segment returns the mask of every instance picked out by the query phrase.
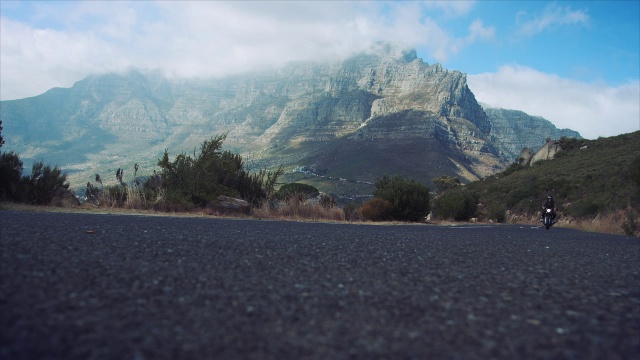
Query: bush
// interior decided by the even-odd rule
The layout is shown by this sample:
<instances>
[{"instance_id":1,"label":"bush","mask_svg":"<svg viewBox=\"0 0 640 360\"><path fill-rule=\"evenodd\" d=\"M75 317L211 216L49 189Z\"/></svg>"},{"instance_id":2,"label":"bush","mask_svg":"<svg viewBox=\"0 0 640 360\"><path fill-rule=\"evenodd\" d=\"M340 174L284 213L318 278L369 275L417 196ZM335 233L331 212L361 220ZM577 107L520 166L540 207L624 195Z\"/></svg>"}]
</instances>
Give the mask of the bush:
<instances>
[{"instance_id":1,"label":"bush","mask_svg":"<svg viewBox=\"0 0 640 360\"><path fill-rule=\"evenodd\" d=\"M594 198L590 197L585 197L574 202L568 210L567 213L572 216L582 217L586 217L595 216L604 210L604 202Z\"/></svg>"},{"instance_id":2,"label":"bush","mask_svg":"<svg viewBox=\"0 0 640 360\"><path fill-rule=\"evenodd\" d=\"M99 200L97 203L105 206L114 207L120 207L128 209L144 209L148 208L148 201L143 190L137 187L131 186L115 185L106 187L100 195Z\"/></svg>"},{"instance_id":3,"label":"bush","mask_svg":"<svg viewBox=\"0 0 640 360\"><path fill-rule=\"evenodd\" d=\"M33 165L31 175L23 177L22 180L24 187L23 200L33 204L46 205L50 204L53 197L62 190L68 190L70 185L66 180L67 176L61 172L57 166L52 168L41 161Z\"/></svg>"},{"instance_id":4,"label":"bush","mask_svg":"<svg viewBox=\"0 0 640 360\"><path fill-rule=\"evenodd\" d=\"M254 210L254 215L261 217L292 218L297 219L322 220L341 221L345 221L345 213L340 207L324 207L319 203L309 203L302 201L296 197L292 197L285 202L275 204L269 201L264 201L261 207Z\"/></svg>"},{"instance_id":5,"label":"bush","mask_svg":"<svg viewBox=\"0 0 640 360\"><path fill-rule=\"evenodd\" d=\"M564 153L565 152L569 152L580 149L582 146L586 144L588 140L573 138L569 138L564 136L562 137L561 137L559 141L558 141Z\"/></svg>"},{"instance_id":6,"label":"bush","mask_svg":"<svg viewBox=\"0 0 640 360\"><path fill-rule=\"evenodd\" d=\"M638 186L640 186L640 156L634 159L630 166L630 176L629 176L632 182L636 184Z\"/></svg>"},{"instance_id":7,"label":"bush","mask_svg":"<svg viewBox=\"0 0 640 360\"><path fill-rule=\"evenodd\" d=\"M442 176L439 177L434 179L433 178L433 182L436 187L437 188L439 193L449 189L457 187L461 185L461 183L458 177Z\"/></svg>"},{"instance_id":8,"label":"bush","mask_svg":"<svg viewBox=\"0 0 640 360\"><path fill-rule=\"evenodd\" d=\"M54 196L59 196L69 189L69 184L66 180L67 176L56 166L52 168L41 161L33 164L30 176L22 176L23 168L23 163L16 152L4 152L0 157L0 199L31 203L41 205L50 205Z\"/></svg>"},{"instance_id":9,"label":"bush","mask_svg":"<svg viewBox=\"0 0 640 360\"><path fill-rule=\"evenodd\" d=\"M506 218L507 208L503 205L494 205L490 207L489 207L486 212L486 218L494 220L499 223L505 222L508 219Z\"/></svg>"},{"instance_id":10,"label":"bush","mask_svg":"<svg viewBox=\"0 0 640 360\"><path fill-rule=\"evenodd\" d=\"M19 200L21 189L21 180L23 168L23 162L15 152L4 152L0 157L0 199L13 200Z\"/></svg>"},{"instance_id":11,"label":"bush","mask_svg":"<svg viewBox=\"0 0 640 360\"><path fill-rule=\"evenodd\" d=\"M375 221L383 221L392 219L393 209L393 204L387 200L379 198L375 198L368 201L362 206L361 210L361 214L363 218L368 220Z\"/></svg>"},{"instance_id":12,"label":"bush","mask_svg":"<svg viewBox=\"0 0 640 360\"><path fill-rule=\"evenodd\" d=\"M527 167L518 163L512 163L510 166L501 173L501 176L506 176L508 175L524 169L527 168Z\"/></svg>"},{"instance_id":13,"label":"bush","mask_svg":"<svg viewBox=\"0 0 640 360\"><path fill-rule=\"evenodd\" d=\"M128 193L125 186L119 185L112 185L114 186L109 186L104 189L102 196L102 204L112 207L118 207L122 206L127 200Z\"/></svg>"},{"instance_id":14,"label":"bush","mask_svg":"<svg viewBox=\"0 0 640 360\"><path fill-rule=\"evenodd\" d=\"M274 195L277 199L286 200L293 197L296 197L303 201L307 199L315 197L319 195L319 190L313 186L301 183L289 183L281 186L279 190Z\"/></svg>"},{"instance_id":15,"label":"bush","mask_svg":"<svg viewBox=\"0 0 640 360\"><path fill-rule=\"evenodd\" d=\"M0 147L2 147L2 146L5 142L3 137L1 133L3 128L2 126L2 122L0 119Z\"/></svg>"},{"instance_id":16,"label":"bush","mask_svg":"<svg viewBox=\"0 0 640 360\"><path fill-rule=\"evenodd\" d=\"M441 218L452 219L459 221L468 220L475 216L478 203L478 195L464 188L456 188L446 192L437 197L434 202L434 211L436 215Z\"/></svg>"},{"instance_id":17,"label":"bush","mask_svg":"<svg viewBox=\"0 0 640 360\"><path fill-rule=\"evenodd\" d=\"M345 219L348 221L359 221L363 220L363 217L361 211L362 206L360 204L354 203L349 203L344 206L343 211L345 215Z\"/></svg>"},{"instance_id":18,"label":"bush","mask_svg":"<svg viewBox=\"0 0 640 360\"><path fill-rule=\"evenodd\" d=\"M429 213L429 203L430 197L429 188L422 184L412 179L406 179L398 175L391 177L384 176L375 183L376 189L373 194L375 197L387 200L393 205L392 218L396 220L405 221L421 221Z\"/></svg>"},{"instance_id":19,"label":"bush","mask_svg":"<svg viewBox=\"0 0 640 360\"><path fill-rule=\"evenodd\" d=\"M277 179L284 171L282 167L273 172L263 170L258 173L250 174L244 168L242 157L229 151L221 151L222 144L227 135L221 135L205 141L201 144L201 150L199 155L192 157L184 153L177 155L173 161L169 160L168 150L164 152L163 158L158 161L158 165L161 169L160 176L160 186L166 193L167 201L177 200L181 203L185 201L196 206L204 206L211 200L221 195L232 197L239 197L255 205L259 204L273 192L273 187Z\"/></svg>"},{"instance_id":20,"label":"bush","mask_svg":"<svg viewBox=\"0 0 640 360\"><path fill-rule=\"evenodd\" d=\"M336 201L329 195L325 194L321 194L320 197L319 202L322 207L326 209L329 209L338 206Z\"/></svg>"}]
</instances>

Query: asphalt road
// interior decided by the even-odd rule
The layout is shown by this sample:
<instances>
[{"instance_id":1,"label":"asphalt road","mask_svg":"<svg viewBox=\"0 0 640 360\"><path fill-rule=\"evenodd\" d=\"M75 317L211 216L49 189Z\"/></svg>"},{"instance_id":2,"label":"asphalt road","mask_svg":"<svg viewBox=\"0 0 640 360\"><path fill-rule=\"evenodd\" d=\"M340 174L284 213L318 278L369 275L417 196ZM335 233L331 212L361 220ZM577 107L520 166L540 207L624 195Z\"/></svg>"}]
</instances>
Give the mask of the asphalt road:
<instances>
[{"instance_id":1,"label":"asphalt road","mask_svg":"<svg viewBox=\"0 0 640 360\"><path fill-rule=\"evenodd\" d=\"M423 225L387 226L115 215L46 213L0 211L0 358L5 359L486 359L556 358L569 359L640 359L640 239L555 228L548 230L516 225L443 227Z\"/></svg>"}]
</instances>

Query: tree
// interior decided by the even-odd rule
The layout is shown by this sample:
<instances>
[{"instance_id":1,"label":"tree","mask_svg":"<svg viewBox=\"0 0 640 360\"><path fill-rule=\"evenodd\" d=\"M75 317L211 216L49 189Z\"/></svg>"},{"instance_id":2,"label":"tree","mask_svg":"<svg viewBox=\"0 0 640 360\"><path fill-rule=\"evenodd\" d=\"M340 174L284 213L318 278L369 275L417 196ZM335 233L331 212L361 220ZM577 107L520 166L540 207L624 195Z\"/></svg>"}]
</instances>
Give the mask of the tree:
<instances>
[{"instance_id":1,"label":"tree","mask_svg":"<svg viewBox=\"0 0 640 360\"><path fill-rule=\"evenodd\" d=\"M438 194L448 189L454 188L461 185L461 183L458 177L442 176L439 177L434 179L433 178L433 182L436 186L438 190Z\"/></svg>"},{"instance_id":2,"label":"tree","mask_svg":"<svg viewBox=\"0 0 640 360\"><path fill-rule=\"evenodd\" d=\"M437 217L442 218L452 218L457 221L467 220L474 216L476 212L478 204L478 195L475 193L468 190L464 187L459 187L446 191L437 197L434 202L434 211Z\"/></svg>"},{"instance_id":3,"label":"tree","mask_svg":"<svg viewBox=\"0 0 640 360\"><path fill-rule=\"evenodd\" d=\"M56 166L52 168L48 165L44 165L43 161L40 161L32 165L32 172L30 176L24 176L22 180L25 187L25 200L30 203L44 205L48 205L57 192L69 190L68 189L70 185L66 180L67 176Z\"/></svg>"},{"instance_id":4,"label":"tree","mask_svg":"<svg viewBox=\"0 0 640 360\"><path fill-rule=\"evenodd\" d=\"M268 198L272 197L274 195L275 187L277 180L284 172L284 167L281 165L275 172L265 170L261 170L256 175L259 179L258 181L262 186Z\"/></svg>"},{"instance_id":5,"label":"tree","mask_svg":"<svg viewBox=\"0 0 640 360\"><path fill-rule=\"evenodd\" d=\"M311 185L300 183L289 183L281 186L275 195L278 199L287 200L292 197L297 197L304 201L305 200L315 197L319 195L319 190Z\"/></svg>"},{"instance_id":6,"label":"tree","mask_svg":"<svg viewBox=\"0 0 640 360\"><path fill-rule=\"evenodd\" d=\"M393 206L392 218L396 220L409 221L420 221L428 214L429 208L430 195L429 188L422 184L412 179L406 179L399 175L391 177L385 176L377 180L375 184L376 188L373 195L378 198L385 199L389 201Z\"/></svg>"},{"instance_id":7,"label":"tree","mask_svg":"<svg viewBox=\"0 0 640 360\"><path fill-rule=\"evenodd\" d=\"M177 155L173 161L169 161L169 153L166 149L162 158L158 160L158 165L161 169L160 177L162 186L166 191L168 200L172 202L202 206L222 195L241 198L255 204L268 197L273 192L273 188L278 177L284 172L282 166L274 172L263 170L256 174L250 174L244 168L242 157L229 151L220 151L227 135L219 135L203 142L199 154L194 153L194 158L184 153Z\"/></svg>"},{"instance_id":8,"label":"tree","mask_svg":"<svg viewBox=\"0 0 640 360\"><path fill-rule=\"evenodd\" d=\"M23 163L16 152L5 152L0 155L0 199L15 200L19 200L19 195L21 191L21 180L23 169Z\"/></svg>"},{"instance_id":9,"label":"tree","mask_svg":"<svg viewBox=\"0 0 640 360\"><path fill-rule=\"evenodd\" d=\"M392 217L393 211L393 206L387 199L374 198L364 203L361 209L361 213L364 218L368 220L375 221L383 221L388 220Z\"/></svg>"},{"instance_id":10,"label":"tree","mask_svg":"<svg viewBox=\"0 0 640 360\"><path fill-rule=\"evenodd\" d=\"M91 203L99 203L100 191L97 187L93 186L92 182L87 182L86 187L85 193L86 201L87 201Z\"/></svg>"},{"instance_id":11,"label":"tree","mask_svg":"<svg viewBox=\"0 0 640 360\"><path fill-rule=\"evenodd\" d=\"M2 146L5 142L3 137L2 134L3 127L2 126L2 120L0 120L0 147L2 147Z\"/></svg>"}]
</instances>

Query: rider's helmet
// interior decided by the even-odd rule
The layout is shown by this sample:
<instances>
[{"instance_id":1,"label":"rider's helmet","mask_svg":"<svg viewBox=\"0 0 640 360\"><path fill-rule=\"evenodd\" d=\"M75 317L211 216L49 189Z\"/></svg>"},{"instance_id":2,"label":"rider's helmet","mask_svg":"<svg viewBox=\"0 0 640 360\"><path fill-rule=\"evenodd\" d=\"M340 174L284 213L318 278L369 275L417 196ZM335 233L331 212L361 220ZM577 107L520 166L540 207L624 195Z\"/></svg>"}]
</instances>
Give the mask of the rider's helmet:
<instances>
[{"instance_id":1,"label":"rider's helmet","mask_svg":"<svg viewBox=\"0 0 640 360\"><path fill-rule=\"evenodd\" d=\"M545 201L544 207L551 207L554 202L553 197L550 195L548 195L547 198L546 203Z\"/></svg>"}]
</instances>

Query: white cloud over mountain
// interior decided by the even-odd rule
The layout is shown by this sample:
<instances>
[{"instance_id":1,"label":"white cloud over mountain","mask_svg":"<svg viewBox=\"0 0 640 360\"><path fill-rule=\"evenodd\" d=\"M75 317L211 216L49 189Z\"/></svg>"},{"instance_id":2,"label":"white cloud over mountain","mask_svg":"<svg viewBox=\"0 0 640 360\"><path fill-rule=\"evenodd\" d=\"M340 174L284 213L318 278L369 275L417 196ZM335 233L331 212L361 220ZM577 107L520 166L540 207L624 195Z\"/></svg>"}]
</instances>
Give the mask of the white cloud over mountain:
<instances>
[{"instance_id":1,"label":"white cloud over mountain","mask_svg":"<svg viewBox=\"0 0 640 360\"><path fill-rule=\"evenodd\" d=\"M4 100L36 95L54 86L67 87L90 73L117 71L131 67L160 69L173 76L219 76L252 70L258 67L277 66L291 60L321 60L343 58L365 49L374 41L386 41L412 47L425 47L436 61L443 62L470 43L491 37L494 31L477 20L469 26L469 36L459 39L447 32L431 17L425 16L425 11L435 11L453 17L466 13L472 5L466 2L405 3L369 2L157 2L82 2L78 3L38 3L29 19L23 21L2 17L0 37L2 49L0 62L3 72L0 97Z\"/></svg>"},{"instance_id":2,"label":"white cloud over mountain","mask_svg":"<svg viewBox=\"0 0 640 360\"><path fill-rule=\"evenodd\" d=\"M35 96L53 87L69 87L89 74L120 71L130 68L159 69L171 76L182 77L220 76L280 65L291 60L325 60L343 58L366 49L373 41L385 41L416 48L429 57L424 61L445 63L452 58L481 56L464 52L473 45L494 43L502 35L492 21L471 15L476 3L463 1L413 2L167 2L93 2L69 2L5 3L1 6L30 6L28 15L8 18L4 10L0 23L0 99L4 100ZM558 126L573 128L588 137L638 130L638 101L624 102L638 93L638 81L613 87L602 84L589 84L565 79L526 67L504 66L496 72L469 76L470 87L480 100L500 107L517 109L547 118ZM522 33L531 36L561 26L588 25L590 19L585 12L553 3L536 13L520 14L516 21ZM603 118L621 122L618 130L600 126ZM450 70L469 71L462 67ZM459 24L455 32L451 23Z\"/></svg>"},{"instance_id":3,"label":"white cloud over mountain","mask_svg":"<svg viewBox=\"0 0 640 360\"><path fill-rule=\"evenodd\" d=\"M602 136L610 136L640 130L640 82L634 81L618 86L609 86L603 83L590 84L561 78L555 75L546 74L527 67L519 66L503 66L496 72L468 76L468 84L478 101L497 107L521 110L531 115L544 117L554 123L557 127L578 130L584 137L593 139Z\"/></svg>"}]
</instances>

